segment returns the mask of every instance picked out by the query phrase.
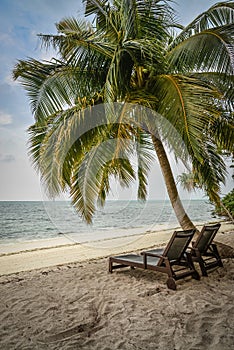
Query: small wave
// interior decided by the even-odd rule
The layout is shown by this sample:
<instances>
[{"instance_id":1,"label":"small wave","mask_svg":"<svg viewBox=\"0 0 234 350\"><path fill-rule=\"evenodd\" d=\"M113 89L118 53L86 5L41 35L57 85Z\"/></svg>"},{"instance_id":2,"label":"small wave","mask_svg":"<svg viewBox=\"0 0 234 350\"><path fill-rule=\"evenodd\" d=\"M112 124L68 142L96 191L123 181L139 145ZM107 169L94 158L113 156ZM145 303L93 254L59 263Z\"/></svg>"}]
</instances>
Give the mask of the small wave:
<instances>
[{"instance_id":1,"label":"small wave","mask_svg":"<svg viewBox=\"0 0 234 350\"><path fill-rule=\"evenodd\" d=\"M166 201L149 201L142 207L135 201L129 201L127 206L125 201L107 202L105 207L101 211L96 213L92 226L88 226L74 213L72 208L67 211L67 203L59 202L52 205L56 210L50 213L50 219L42 202L24 202L23 205L19 202L5 203L0 203L0 212L5 214L0 216L0 224L2 228L0 235L0 240L16 240L26 241L30 239L46 239L52 237L56 237L59 235L79 235L83 237L91 235L97 236L98 232L103 232L107 237L107 234L116 237L121 230L124 234L128 230L139 232L157 228L158 225L169 225L176 222L174 218L170 203ZM206 222L212 219L212 206L204 200L199 201L190 201L187 210L189 215L193 221ZM59 212L56 211L59 205ZM163 213L162 210L162 202L163 204Z\"/></svg>"}]
</instances>

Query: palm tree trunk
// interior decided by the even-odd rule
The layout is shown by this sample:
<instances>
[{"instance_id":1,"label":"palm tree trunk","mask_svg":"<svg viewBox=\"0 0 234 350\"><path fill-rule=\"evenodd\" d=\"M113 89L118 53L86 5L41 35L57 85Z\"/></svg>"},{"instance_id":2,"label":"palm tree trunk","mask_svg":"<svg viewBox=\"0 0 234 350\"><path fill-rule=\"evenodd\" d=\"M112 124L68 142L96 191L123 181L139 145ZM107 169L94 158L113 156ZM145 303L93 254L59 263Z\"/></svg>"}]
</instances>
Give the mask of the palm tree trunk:
<instances>
[{"instance_id":1,"label":"palm tree trunk","mask_svg":"<svg viewBox=\"0 0 234 350\"><path fill-rule=\"evenodd\" d=\"M163 145L160 139L155 135L151 134L152 139L154 146L160 165L166 186L169 197L173 208L178 221L183 230L190 229L194 229L196 228L186 213L179 196L175 182L174 178L169 161Z\"/></svg>"}]
</instances>

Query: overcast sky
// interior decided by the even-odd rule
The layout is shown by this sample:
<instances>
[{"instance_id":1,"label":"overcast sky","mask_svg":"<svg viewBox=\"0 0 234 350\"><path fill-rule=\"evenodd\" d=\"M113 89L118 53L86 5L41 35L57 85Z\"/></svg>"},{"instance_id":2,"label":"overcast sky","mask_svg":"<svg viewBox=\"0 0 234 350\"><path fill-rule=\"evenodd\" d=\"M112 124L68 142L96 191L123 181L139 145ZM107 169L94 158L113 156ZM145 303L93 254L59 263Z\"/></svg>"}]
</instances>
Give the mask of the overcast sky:
<instances>
[{"instance_id":1,"label":"overcast sky","mask_svg":"<svg viewBox=\"0 0 234 350\"><path fill-rule=\"evenodd\" d=\"M38 33L57 33L54 24L67 16L75 16L82 13L82 0L0 0L0 78L0 200L39 200L43 199L39 178L32 167L28 158L27 151L27 128L33 121L26 95L23 89L11 79L12 70L18 59L25 59L29 57L40 59L49 59L48 55L45 51L41 51L37 36ZM178 0L175 6L181 23L186 25L199 14L217 2L210 0ZM150 198L165 199L165 188L162 180L159 175L159 171L156 166L153 170L150 177ZM230 181L228 187L224 189L224 193L228 191L231 187ZM134 188L130 193L133 199L135 194ZM119 189L114 189L114 193L118 193ZM198 198L201 194L197 195L193 198ZM129 191L127 195L129 199Z\"/></svg>"}]
</instances>

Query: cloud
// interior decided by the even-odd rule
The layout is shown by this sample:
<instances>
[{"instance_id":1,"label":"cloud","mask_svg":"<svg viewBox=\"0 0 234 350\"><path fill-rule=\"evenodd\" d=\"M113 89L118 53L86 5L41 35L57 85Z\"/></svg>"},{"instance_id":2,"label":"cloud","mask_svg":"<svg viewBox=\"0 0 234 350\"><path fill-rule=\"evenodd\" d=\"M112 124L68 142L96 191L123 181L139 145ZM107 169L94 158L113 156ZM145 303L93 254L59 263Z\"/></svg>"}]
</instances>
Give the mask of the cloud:
<instances>
[{"instance_id":1,"label":"cloud","mask_svg":"<svg viewBox=\"0 0 234 350\"><path fill-rule=\"evenodd\" d=\"M0 33L0 39L1 45L9 46L10 45L14 44L14 41L11 34L9 33Z\"/></svg>"},{"instance_id":2,"label":"cloud","mask_svg":"<svg viewBox=\"0 0 234 350\"><path fill-rule=\"evenodd\" d=\"M4 155L0 154L0 162L8 163L13 162L16 160L14 155L10 154L8 154Z\"/></svg>"},{"instance_id":3,"label":"cloud","mask_svg":"<svg viewBox=\"0 0 234 350\"><path fill-rule=\"evenodd\" d=\"M8 74L4 79L3 81L8 85L13 87L17 87L17 86L19 83L15 81L14 80L12 76L12 74Z\"/></svg>"},{"instance_id":4,"label":"cloud","mask_svg":"<svg viewBox=\"0 0 234 350\"><path fill-rule=\"evenodd\" d=\"M7 125L12 124L12 116L9 114L5 113L1 111L0 112L0 125Z\"/></svg>"}]
</instances>

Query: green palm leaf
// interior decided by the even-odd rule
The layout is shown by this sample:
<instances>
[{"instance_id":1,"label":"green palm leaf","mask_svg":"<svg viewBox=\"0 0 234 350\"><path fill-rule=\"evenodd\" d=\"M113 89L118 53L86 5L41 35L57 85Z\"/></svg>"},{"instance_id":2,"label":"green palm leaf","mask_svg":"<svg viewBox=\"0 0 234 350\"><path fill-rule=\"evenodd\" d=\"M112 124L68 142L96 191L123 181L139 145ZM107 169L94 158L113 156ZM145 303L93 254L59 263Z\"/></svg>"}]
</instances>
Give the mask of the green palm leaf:
<instances>
[{"instance_id":1,"label":"green palm leaf","mask_svg":"<svg viewBox=\"0 0 234 350\"><path fill-rule=\"evenodd\" d=\"M227 25L232 25L234 22L234 5L232 1L222 2L218 3L211 7L209 9L198 16L187 26L183 29L172 43L171 46L173 47L183 41L187 39L191 36L197 33L200 33L207 30L211 28L219 27Z\"/></svg>"},{"instance_id":2,"label":"green palm leaf","mask_svg":"<svg viewBox=\"0 0 234 350\"><path fill-rule=\"evenodd\" d=\"M110 189L108 179L111 175L118 176L121 184L124 186L128 186L135 177L133 169L128 159L130 157L126 154L126 150L119 153L119 158L115 158L116 140L108 140L98 144L91 149L89 153L86 154L81 164L75 169L70 193L74 207L78 210L88 223L91 223L92 216L95 210L98 199L102 203Z\"/></svg>"},{"instance_id":3,"label":"green palm leaf","mask_svg":"<svg viewBox=\"0 0 234 350\"><path fill-rule=\"evenodd\" d=\"M156 79L152 88L157 92L159 99L158 108L158 112L170 122L172 126L165 131L161 128L162 135L165 135L163 139L171 142L167 142L169 147L174 146L173 137L175 140L175 129L183 141L188 150L198 159L203 160L203 150L200 146L203 141L203 137L206 126L215 122L220 115L219 107L219 100L222 96L211 86L193 77L178 75L162 75ZM185 155L183 151L181 155Z\"/></svg>"},{"instance_id":4,"label":"green palm leaf","mask_svg":"<svg viewBox=\"0 0 234 350\"><path fill-rule=\"evenodd\" d=\"M234 65L234 37L233 24L215 28L209 29L191 36L173 48L169 53L169 60L172 66L179 71L191 72L198 71L207 71L223 73L233 75Z\"/></svg>"}]
</instances>

